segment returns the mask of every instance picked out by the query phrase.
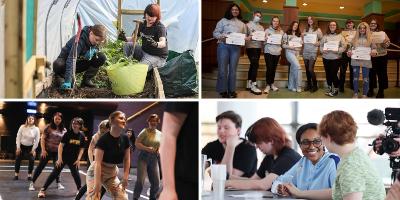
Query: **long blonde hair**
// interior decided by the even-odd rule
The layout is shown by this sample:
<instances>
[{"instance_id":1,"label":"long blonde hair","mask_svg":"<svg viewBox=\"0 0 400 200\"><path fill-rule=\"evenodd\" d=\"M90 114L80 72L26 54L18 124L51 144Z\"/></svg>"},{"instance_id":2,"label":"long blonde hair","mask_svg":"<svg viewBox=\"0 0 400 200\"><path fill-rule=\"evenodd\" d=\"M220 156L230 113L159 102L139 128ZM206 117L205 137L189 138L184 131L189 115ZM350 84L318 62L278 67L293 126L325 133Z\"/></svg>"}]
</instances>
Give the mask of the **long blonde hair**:
<instances>
[{"instance_id":1,"label":"long blonde hair","mask_svg":"<svg viewBox=\"0 0 400 200\"><path fill-rule=\"evenodd\" d=\"M356 34L352 42L353 46L357 46L359 45L360 31L361 26L365 26L366 30L366 33L365 33L367 40L367 46L370 46L372 42L371 35L372 35L368 23L364 22L361 22L357 27Z\"/></svg>"}]
</instances>

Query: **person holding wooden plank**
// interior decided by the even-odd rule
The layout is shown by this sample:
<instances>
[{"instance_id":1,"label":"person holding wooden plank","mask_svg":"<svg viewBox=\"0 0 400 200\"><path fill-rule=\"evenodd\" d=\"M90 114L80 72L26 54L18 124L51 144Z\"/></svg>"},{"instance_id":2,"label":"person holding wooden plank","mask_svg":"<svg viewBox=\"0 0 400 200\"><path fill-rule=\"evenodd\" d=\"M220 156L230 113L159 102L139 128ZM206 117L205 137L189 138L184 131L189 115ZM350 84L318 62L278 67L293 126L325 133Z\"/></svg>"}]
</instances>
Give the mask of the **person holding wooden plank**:
<instances>
[{"instance_id":1,"label":"person holding wooden plank","mask_svg":"<svg viewBox=\"0 0 400 200\"><path fill-rule=\"evenodd\" d=\"M100 66L104 64L106 60L106 56L101 52L100 53L98 45L103 42L106 38L106 30L105 26L97 24L93 26L85 26L82 30L77 46L76 53L77 57L76 68L77 73L85 72L82 79L81 87L96 87L92 80L96 75L98 71ZM73 59L74 49L73 47L75 40L76 35L70 39L62 49L60 54L53 64L53 69L55 76L55 84L62 89L66 89L67 90L72 88L73 77Z\"/></svg>"},{"instance_id":2,"label":"person holding wooden plank","mask_svg":"<svg viewBox=\"0 0 400 200\"><path fill-rule=\"evenodd\" d=\"M138 27L134 33L133 41L125 43L124 48L124 54L128 57L132 57L140 62L149 66L148 70L150 71L152 68L156 68L163 67L166 62L168 55L167 31L165 26L161 22L161 13L160 8L158 4L150 4L145 8L144 15L144 22L136 21ZM142 38L142 45L136 45L136 39L140 37Z\"/></svg>"}]
</instances>

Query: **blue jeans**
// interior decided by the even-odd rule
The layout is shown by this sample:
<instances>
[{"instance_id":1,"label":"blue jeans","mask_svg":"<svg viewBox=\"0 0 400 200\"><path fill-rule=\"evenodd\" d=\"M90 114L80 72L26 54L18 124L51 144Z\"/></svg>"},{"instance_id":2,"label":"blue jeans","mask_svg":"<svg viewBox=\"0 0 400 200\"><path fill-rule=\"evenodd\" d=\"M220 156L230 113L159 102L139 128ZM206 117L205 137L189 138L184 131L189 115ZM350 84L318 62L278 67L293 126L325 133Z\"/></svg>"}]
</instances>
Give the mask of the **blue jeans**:
<instances>
[{"instance_id":1,"label":"blue jeans","mask_svg":"<svg viewBox=\"0 0 400 200\"><path fill-rule=\"evenodd\" d=\"M144 151L140 151L138 159L137 172L137 180L134 189L134 196L132 197L139 199L141 193L143 188L144 183L146 176L146 172L147 170L148 179L151 185L150 190L150 194L149 199L156 199L156 195L159 189L160 180L159 175L158 159L158 155L153 153L149 153Z\"/></svg>"},{"instance_id":2,"label":"blue jeans","mask_svg":"<svg viewBox=\"0 0 400 200\"><path fill-rule=\"evenodd\" d=\"M219 43L217 49L218 72L216 91L220 93L225 92L234 92L236 89L236 71L240 55L240 46L233 45L221 43Z\"/></svg>"},{"instance_id":3,"label":"blue jeans","mask_svg":"<svg viewBox=\"0 0 400 200\"><path fill-rule=\"evenodd\" d=\"M288 83L288 89L290 90L294 89L298 89L301 87L302 81L302 73L299 62L296 55L292 52L288 51L286 51L286 57L287 59L290 64L290 71Z\"/></svg>"},{"instance_id":4,"label":"blue jeans","mask_svg":"<svg viewBox=\"0 0 400 200\"><path fill-rule=\"evenodd\" d=\"M369 88L369 68L363 67L362 68L363 86L363 95L367 95ZM353 66L353 79L354 93L358 93L359 88L358 84L359 80L360 66Z\"/></svg>"}]
</instances>

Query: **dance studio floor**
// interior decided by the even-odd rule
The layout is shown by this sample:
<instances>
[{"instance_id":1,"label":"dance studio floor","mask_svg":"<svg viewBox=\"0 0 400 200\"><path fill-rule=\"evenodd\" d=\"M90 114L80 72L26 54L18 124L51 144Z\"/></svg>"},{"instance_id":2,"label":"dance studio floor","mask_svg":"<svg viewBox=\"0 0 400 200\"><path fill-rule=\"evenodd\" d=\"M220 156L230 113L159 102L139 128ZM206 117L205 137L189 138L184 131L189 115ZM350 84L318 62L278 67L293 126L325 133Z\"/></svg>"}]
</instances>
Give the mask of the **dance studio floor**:
<instances>
[{"instance_id":1,"label":"dance studio floor","mask_svg":"<svg viewBox=\"0 0 400 200\"><path fill-rule=\"evenodd\" d=\"M37 180L35 184L35 191L28 191L29 183L27 180L27 162L22 162L19 176L19 180L13 180L14 176L14 161L0 161L0 200L29 200L38 199L37 196L39 190L42 186L53 168L51 161L47 166ZM65 188L64 190L58 190L55 181L48 187L46 194L46 199L68 200L75 199L76 190L76 186L67 166L65 167L61 175L61 182ZM132 168L129 177L131 179L127 191L129 199L133 199L133 190L136 180L136 168ZM150 185L147 178L140 199L144 200L149 199L146 193ZM80 169L82 187L85 183L86 166L84 164ZM101 199L106 200L111 200L110 196L107 194ZM120 168L119 173L120 177L122 177L123 169ZM35 162L35 166L37 166L38 162Z\"/></svg>"}]
</instances>

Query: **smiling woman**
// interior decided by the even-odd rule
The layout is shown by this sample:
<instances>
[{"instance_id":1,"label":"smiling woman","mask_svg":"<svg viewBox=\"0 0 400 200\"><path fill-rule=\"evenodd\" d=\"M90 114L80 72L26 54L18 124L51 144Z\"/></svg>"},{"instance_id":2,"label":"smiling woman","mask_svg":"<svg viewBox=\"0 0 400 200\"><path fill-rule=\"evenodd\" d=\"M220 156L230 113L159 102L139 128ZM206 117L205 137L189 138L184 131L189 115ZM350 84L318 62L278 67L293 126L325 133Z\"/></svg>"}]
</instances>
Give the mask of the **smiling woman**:
<instances>
[{"instance_id":1,"label":"smiling woman","mask_svg":"<svg viewBox=\"0 0 400 200\"><path fill-rule=\"evenodd\" d=\"M297 162L289 171L277 178L272 187L271 191L285 196L289 195L296 198L317 199L330 199L332 195L331 189L336 177L336 167L339 161L339 157L331 153L327 152L322 144L321 136L317 131L317 123L308 123L299 128L296 133L296 141L300 146L304 157ZM287 177L293 177L290 181L286 182L283 180L288 180Z\"/></svg>"}]
</instances>

